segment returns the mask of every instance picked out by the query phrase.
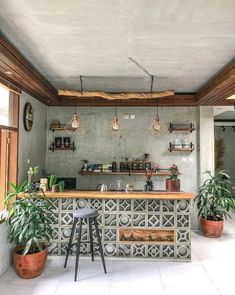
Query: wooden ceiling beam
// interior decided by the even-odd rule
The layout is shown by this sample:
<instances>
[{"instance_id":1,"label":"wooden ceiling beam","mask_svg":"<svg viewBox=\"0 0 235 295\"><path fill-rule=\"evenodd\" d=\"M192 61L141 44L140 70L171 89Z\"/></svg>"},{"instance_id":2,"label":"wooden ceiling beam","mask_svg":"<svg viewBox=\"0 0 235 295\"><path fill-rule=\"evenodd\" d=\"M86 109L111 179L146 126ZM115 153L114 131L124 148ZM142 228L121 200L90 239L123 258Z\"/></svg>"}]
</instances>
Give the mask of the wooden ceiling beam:
<instances>
[{"instance_id":1,"label":"wooden ceiling beam","mask_svg":"<svg viewBox=\"0 0 235 295\"><path fill-rule=\"evenodd\" d=\"M199 105L233 105L233 101L228 101L227 98L231 95L235 94L235 59L234 59L228 64L216 75L197 92L195 97L198 104Z\"/></svg>"},{"instance_id":2,"label":"wooden ceiling beam","mask_svg":"<svg viewBox=\"0 0 235 295\"><path fill-rule=\"evenodd\" d=\"M193 94L174 94L176 95L157 99L143 99L115 100L109 100L91 97L87 98L80 98L64 96L61 96L61 106L72 106L91 107L95 106L112 107L116 105L121 107L130 106L156 107L158 102L158 106L196 106L196 101Z\"/></svg>"},{"instance_id":3,"label":"wooden ceiling beam","mask_svg":"<svg viewBox=\"0 0 235 295\"><path fill-rule=\"evenodd\" d=\"M12 75L9 75L9 80L14 82L21 86L21 89L29 93L36 92L38 98L40 96L40 100L47 104L48 101L57 106L60 102L60 98L58 97L57 90L36 70L19 52L0 32L0 60L2 69L5 69L5 72L1 72L1 75L6 75L6 71L12 72Z\"/></svg>"}]
</instances>

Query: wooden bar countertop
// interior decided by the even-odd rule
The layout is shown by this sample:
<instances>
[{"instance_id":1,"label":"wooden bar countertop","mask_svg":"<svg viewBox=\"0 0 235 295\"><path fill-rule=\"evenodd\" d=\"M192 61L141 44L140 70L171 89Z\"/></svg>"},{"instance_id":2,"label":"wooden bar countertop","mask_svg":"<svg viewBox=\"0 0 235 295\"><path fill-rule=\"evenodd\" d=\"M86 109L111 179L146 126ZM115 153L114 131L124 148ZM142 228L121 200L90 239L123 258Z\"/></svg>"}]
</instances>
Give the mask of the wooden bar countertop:
<instances>
[{"instance_id":1,"label":"wooden bar countertop","mask_svg":"<svg viewBox=\"0 0 235 295\"><path fill-rule=\"evenodd\" d=\"M194 198L194 194L190 192L177 192L155 191L150 192L136 191L129 192L121 191L108 191L104 192L98 191L84 191L74 190L72 191L66 190L63 192L58 192L54 193L47 191L46 190L45 195L49 198L74 198L97 199L159 199L163 200L186 199L192 199Z\"/></svg>"}]
</instances>

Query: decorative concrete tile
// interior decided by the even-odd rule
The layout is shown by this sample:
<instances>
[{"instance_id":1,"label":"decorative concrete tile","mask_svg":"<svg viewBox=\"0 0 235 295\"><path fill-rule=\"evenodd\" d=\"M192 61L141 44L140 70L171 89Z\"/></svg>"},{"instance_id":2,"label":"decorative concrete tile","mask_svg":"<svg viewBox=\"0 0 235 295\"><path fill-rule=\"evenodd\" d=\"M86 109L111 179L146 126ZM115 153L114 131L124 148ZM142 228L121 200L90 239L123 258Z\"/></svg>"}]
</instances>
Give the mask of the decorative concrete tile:
<instances>
[{"instance_id":1,"label":"decorative concrete tile","mask_svg":"<svg viewBox=\"0 0 235 295\"><path fill-rule=\"evenodd\" d=\"M89 205L89 200L81 199L77 199L76 202L76 206L75 210L78 208L79 209L87 207L91 207Z\"/></svg>"},{"instance_id":2,"label":"decorative concrete tile","mask_svg":"<svg viewBox=\"0 0 235 295\"><path fill-rule=\"evenodd\" d=\"M189 213L190 209L190 201L188 200L178 200L177 203L177 212L185 213Z\"/></svg>"},{"instance_id":3,"label":"decorative concrete tile","mask_svg":"<svg viewBox=\"0 0 235 295\"><path fill-rule=\"evenodd\" d=\"M76 207L82 208L91 206L99 211L98 221L98 225L105 255L112 256L150 257L155 258L161 258L185 260L190 260L190 205L190 201L178 200L173 201L147 200L117 200L79 199L81 200L73 199L54 200L52 205L53 211L48 214L55 219L52 223L54 229L53 238L49 250L52 254L60 255L65 253L64 247L69 239L72 227L73 219L73 208ZM120 227L129 227L131 226L141 228L158 228L175 229L177 246L173 245L151 244L139 243L135 244L122 243L117 240L117 234ZM82 242L89 240L89 228L87 223L87 219L83 219ZM83 243L82 252L84 253L90 249L90 243ZM94 224L92 226L93 241L97 244L97 239ZM77 242L77 235L79 223L76 224L76 235L73 242ZM59 206L58 211L54 206Z\"/></svg>"},{"instance_id":4,"label":"decorative concrete tile","mask_svg":"<svg viewBox=\"0 0 235 295\"><path fill-rule=\"evenodd\" d=\"M56 242L51 241L48 245L48 252L52 255L57 255L61 254L59 252L58 243Z\"/></svg>"},{"instance_id":5,"label":"decorative concrete tile","mask_svg":"<svg viewBox=\"0 0 235 295\"><path fill-rule=\"evenodd\" d=\"M177 218L177 227L189 227L190 224L189 217L190 219L189 215L178 215Z\"/></svg>"},{"instance_id":6,"label":"decorative concrete tile","mask_svg":"<svg viewBox=\"0 0 235 295\"><path fill-rule=\"evenodd\" d=\"M182 242L183 243L187 242L187 244L190 240L190 231L188 230L177 230L177 242L180 243Z\"/></svg>"},{"instance_id":7,"label":"decorative concrete tile","mask_svg":"<svg viewBox=\"0 0 235 295\"><path fill-rule=\"evenodd\" d=\"M105 241L116 241L116 229L104 229L104 237Z\"/></svg>"},{"instance_id":8,"label":"decorative concrete tile","mask_svg":"<svg viewBox=\"0 0 235 295\"><path fill-rule=\"evenodd\" d=\"M68 241L70 237L72 227L66 226L68 227L61 227L61 241ZM74 237L75 239L75 234Z\"/></svg>"},{"instance_id":9,"label":"decorative concrete tile","mask_svg":"<svg viewBox=\"0 0 235 295\"><path fill-rule=\"evenodd\" d=\"M163 200L162 203L162 211L165 212L174 212L175 208L174 200Z\"/></svg>"},{"instance_id":10,"label":"decorative concrete tile","mask_svg":"<svg viewBox=\"0 0 235 295\"><path fill-rule=\"evenodd\" d=\"M67 210L65 211L69 210L73 211L74 209L73 200L74 199L70 198L63 199L65 198L61 199L61 210Z\"/></svg>"},{"instance_id":11,"label":"decorative concrete tile","mask_svg":"<svg viewBox=\"0 0 235 295\"><path fill-rule=\"evenodd\" d=\"M51 210L55 212L55 211L59 211L59 200L57 199L49 199L49 210Z\"/></svg>"},{"instance_id":12,"label":"decorative concrete tile","mask_svg":"<svg viewBox=\"0 0 235 295\"><path fill-rule=\"evenodd\" d=\"M175 246L173 245L163 245L162 250L162 257L169 258L174 258L175 248Z\"/></svg>"},{"instance_id":13,"label":"decorative concrete tile","mask_svg":"<svg viewBox=\"0 0 235 295\"><path fill-rule=\"evenodd\" d=\"M119 217L119 225L122 226L131 226L131 215L129 214L120 214Z\"/></svg>"},{"instance_id":14,"label":"decorative concrete tile","mask_svg":"<svg viewBox=\"0 0 235 295\"><path fill-rule=\"evenodd\" d=\"M134 200L134 211L145 211L147 206L146 207L147 203L147 200Z\"/></svg>"},{"instance_id":15,"label":"decorative concrete tile","mask_svg":"<svg viewBox=\"0 0 235 295\"><path fill-rule=\"evenodd\" d=\"M160 215L153 214L149 214L147 219L148 225L146 226L151 227L160 227L161 220Z\"/></svg>"},{"instance_id":16,"label":"decorative concrete tile","mask_svg":"<svg viewBox=\"0 0 235 295\"><path fill-rule=\"evenodd\" d=\"M58 240L59 239L60 229L58 226L52 226L52 239L54 240Z\"/></svg>"},{"instance_id":17,"label":"decorative concrete tile","mask_svg":"<svg viewBox=\"0 0 235 295\"><path fill-rule=\"evenodd\" d=\"M61 213L61 222L62 226L65 225L71 225L72 227L73 221L73 214L71 213L64 212L66 213Z\"/></svg>"},{"instance_id":18,"label":"decorative concrete tile","mask_svg":"<svg viewBox=\"0 0 235 295\"><path fill-rule=\"evenodd\" d=\"M88 231L86 227L84 227L83 226L82 231L81 241L87 241L89 240ZM78 236L79 228L76 228L75 235L74 237L77 241Z\"/></svg>"},{"instance_id":19,"label":"decorative concrete tile","mask_svg":"<svg viewBox=\"0 0 235 295\"><path fill-rule=\"evenodd\" d=\"M135 257L146 257L146 245L132 245L132 250L134 258Z\"/></svg>"},{"instance_id":20,"label":"decorative concrete tile","mask_svg":"<svg viewBox=\"0 0 235 295\"><path fill-rule=\"evenodd\" d=\"M174 215L163 215L163 218L162 223L163 227L174 227L175 223L174 225Z\"/></svg>"},{"instance_id":21,"label":"decorative concrete tile","mask_svg":"<svg viewBox=\"0 0 235 295\"><path fill-rule=\"evenodd\" d=\"M102 200L94 199L95 200L91 200L91 207L99 211L102 211L103 207L102 206Z\"/></svg>"},{"instance_id":22,"label":"decorative concrete tile","mask_svg":"<svg viewBox=\"0 0 235 295\"><path fill-rule=\"evenodd\" d=\"M161 252L161 246L159 245L148 245L147 248L147 252L149 257L156 258L160 258Z\"/></svg>"},{"instance_id":23,"label":"decorative concrete tile","mask_svg":"<svg viewBox=\"0 0 235 295\"><path fill-rule=\"evenodd\" d=\"M49 212L48 213L48 218L52 221L50 222L54 225L58 225L59 223L59 214L61 213L57 212L54 212L54 209L52 213L51 211Z\"/></svg>"},{"instance_id":24,"label":"decorative concrete tile","mask_svg":"<svg viewBox=\"0 0 235 295\"><path fill-rule=\"evenodd\" d=\"M110 200L105 200L105 211L114 212L112 211L117 211L117 200L116 200L108 199Z\"/></svg>"},{"instance_id":25,"label":"decorative concrete tile","mask_svg":"<svg viewBox=\"0 0 235 295\"><path fill-rule=\"evenodd\" d=\"M180 258L184 259L188 259L192 258L190 256L190 246L188 245L177 245L177 257Z\"/></svg>"},{"instance_id":26,"label":"decorative concrete tile","mask_svg":"<svg viewBox=\"0 0 235 295\"><path fill-rule=\"evenodd\" d=\"M105 226L116 226L117 224L117 218L116 214L106 214L104 215L105 217Z\"/></svg>"},{"instance_id":27,"label":"decorative concrete tile","mask_svg":"<svg viewBox=\"0 0 235 295\"><path fill-rule=\"evenodd\" d=\"M119 249L118 256L130 256L131 252L131 248L130 244L119 244Z\"/></svg>"},{"instance_id":28,"label":"decorative concrete tile","mask_svg":"<svg viewBox=\"0 0 235 295\"><path fill-rule=\"evenodd\" d=\"M117 254L117 248L116 244L112 243L105 243L104 246L104 253L108 256L116 256Z\"/></svg>"},{"instance_id":29,"label":"decorative concrete tile","mask_svg":"<svg viewBox=\"0 0 235 295\"><path fill-rule=\"evenodd\" d=\"M127 200L123 199L125 200L119 200L119 211L130 211L131 209L131 200Z\"/></svg>"},{"instance_id":30,"label":"decorative concrete tile","mask_svg":"<svg viewBox=\"0 0 235 295\"><path fill-rule=\"evenodd\" d=\"M146 214L133 214L133 226L144 227L146 226Z\"/></svg>"},{"instance_id":31,"label":"decorative concrete tile","mask_svg":"<svg viewBox=\"0 0 235 295\"><path fill-rule=\"evenodd\" d=\"M159 212L160 210L160 200L147 200L147 204L148 210L150 212L154 211L152 212Z\"/></svg>"}]
</instances>

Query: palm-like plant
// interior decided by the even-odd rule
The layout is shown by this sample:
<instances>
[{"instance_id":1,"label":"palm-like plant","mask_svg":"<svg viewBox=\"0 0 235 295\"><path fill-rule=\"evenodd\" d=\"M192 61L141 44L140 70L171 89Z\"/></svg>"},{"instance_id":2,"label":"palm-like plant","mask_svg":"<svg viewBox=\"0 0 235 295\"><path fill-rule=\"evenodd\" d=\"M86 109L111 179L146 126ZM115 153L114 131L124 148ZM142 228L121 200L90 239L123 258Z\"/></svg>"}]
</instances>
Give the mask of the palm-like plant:
<instances>
[{"instance_id":1,"label":"palm-like plant","mask_svg":"<svg viewBox=\"0 0 235 295\"><path fill-rule=\"evenodd\" d=\"M231 187L230 176L224 171L219 171L214 175L209 171L204 172L208 175L208 178L202 185L198 190L198 193L194 201L198 210L198 215L207 220L218 221L230 218L229 211L234 210L235 208L235 200L231 196Z\"/></svg>"},{"instance_id":2,"label":"palm-like plant","mask_svg":"<svg viewBox=\"0 0 235 295\"><path fill-rule=\"evenodd\" d=\"M48 214L49 210L50 202L39 187L38 183L33 184L31 182L24 182L19 186L17 186L12 183L10 184L13 191L9 194L5 200L6 206L4 212L4 217L10 228L9 241L15 243L16 246L20 246L23 255L41 251L43 250L43 243L50 240L52 236L52 230L51 225L52 221ZM37 174L37 169L33 170L31 169L30 174ZM40 190L41 194L37 195Z\"/></svg>"}]
</instances>

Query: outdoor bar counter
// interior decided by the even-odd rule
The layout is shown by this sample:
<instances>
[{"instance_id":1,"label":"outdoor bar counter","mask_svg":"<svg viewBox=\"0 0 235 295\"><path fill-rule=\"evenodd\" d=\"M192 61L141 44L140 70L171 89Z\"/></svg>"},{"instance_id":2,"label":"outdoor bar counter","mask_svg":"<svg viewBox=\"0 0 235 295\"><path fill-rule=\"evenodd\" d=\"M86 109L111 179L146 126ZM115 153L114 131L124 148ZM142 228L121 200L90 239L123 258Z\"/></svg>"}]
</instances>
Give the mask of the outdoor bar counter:
<instances>
[{"instance_id":1,"label":"outdoor bar counter","mask_svg":"<svg viewBox=\"0 0 235 295\"><path fill-rule=\"evenodd\" d=\"M73 211L79 208L90 207L97 209L99 213L98 220L104 251L106 256L126 257L141 257L168 260L183 260L187 261L191 259L191 244L190 221L191 201L194 197L193 193L181 192L171 192L159 191L147 192L135 191L131 192L113 191L104 192L96 191L67 191L58 193L46 192L46 196L51 200L51 213L54 219L53 226L54 232L53 239L49 247L49 252L53 255L64 255L71 230L73 218ZM83 242L89 239L88 225L84 223L82 235ZM82 252L89 252L89 243L83 243L82 248Z\"/></svg>"}]
</instances>

